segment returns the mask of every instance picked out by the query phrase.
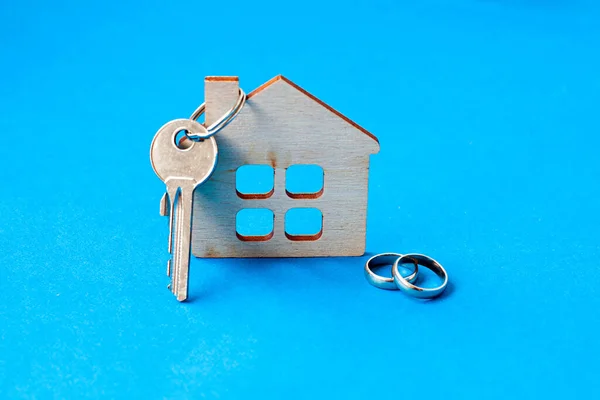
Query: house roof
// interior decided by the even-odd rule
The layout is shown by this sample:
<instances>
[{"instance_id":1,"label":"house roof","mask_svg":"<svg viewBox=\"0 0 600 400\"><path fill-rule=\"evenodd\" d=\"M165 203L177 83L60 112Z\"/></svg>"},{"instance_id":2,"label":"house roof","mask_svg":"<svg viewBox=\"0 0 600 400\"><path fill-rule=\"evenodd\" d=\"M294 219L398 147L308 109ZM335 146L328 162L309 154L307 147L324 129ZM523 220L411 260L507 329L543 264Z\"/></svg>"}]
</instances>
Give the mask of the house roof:
<instances>
[{"instance_id":1,"label":"house roof","mask_svg":"<svg viewBox=\"0 0 600 400\"><path fill-rule=\"evenodd\" d=\"M281 75L278 75L257 88L251 92L247 95L247 99L249 99L256 95L271 85L278 81L283 81L285 82L299 91L319 104L333 113L343 120L351 125L372 139L379 144L377 137L353 121L322 101L299 86L288 79ZM224 77L220 79L224 79Z\"/></svg>"}]
</instances>

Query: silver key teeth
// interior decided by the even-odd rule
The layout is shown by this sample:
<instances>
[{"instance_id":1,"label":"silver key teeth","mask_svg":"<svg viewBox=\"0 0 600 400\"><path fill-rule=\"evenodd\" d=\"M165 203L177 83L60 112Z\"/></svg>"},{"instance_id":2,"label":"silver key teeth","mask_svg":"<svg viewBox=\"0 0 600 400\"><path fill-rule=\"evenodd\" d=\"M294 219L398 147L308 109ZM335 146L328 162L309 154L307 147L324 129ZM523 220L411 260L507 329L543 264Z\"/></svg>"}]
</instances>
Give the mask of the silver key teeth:
<instances>
[{"instance_id":1,"label":"silver key teeth","mask_svg":"<svg viewBox=\"0 0 600 400\"><path fill-rule=\"evenodd\" d=\"M169 198L167 193L165 192L162 197L160 201L160 211L159 211L161 216L169 216L170 210L170 203Z\"/></svg>"},{"instance_id":2,"label":"silver key teeth","mask_svg":"<svg viewBox=\"0 0 600 400\"><path fill-rule=\"evenodd\" d=\"M171 277L169 288L179 301L185 301L188 296L188 288L191 247L191 228L193 201L193 194L197 184L203 182L210 176L216 165L217 155L217 147L214 138L208 138L201 142L193 142L184 149L178 148L175 141L177 133L183 130L194 133L205 134L207 129L195 121L182 119L172 121L163 126L156 134L151 146L151 160L153 168L156 173L166 185L166 194L162 197L160 205L160 214L169 217L169 251L171 257L167 264L167 275Z\"/></svg>"}]
</instances>

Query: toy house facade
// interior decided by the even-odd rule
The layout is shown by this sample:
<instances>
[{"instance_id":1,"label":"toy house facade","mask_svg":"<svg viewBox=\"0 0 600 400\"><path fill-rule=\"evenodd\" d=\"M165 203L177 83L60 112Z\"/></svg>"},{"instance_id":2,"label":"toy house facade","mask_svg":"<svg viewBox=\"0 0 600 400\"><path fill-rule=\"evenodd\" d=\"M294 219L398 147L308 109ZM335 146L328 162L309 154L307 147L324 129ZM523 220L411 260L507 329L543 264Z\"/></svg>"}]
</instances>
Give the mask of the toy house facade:
<instances>
[{"instance_id":1,"label":"toy house facade","mask_svg":"<svg viewBox=\"0 0 600 400\"><path fill-rule=\"evenodd\" d=\"M192 253L198 257L288 257L355 256L364 255L365 249L369 162L370 155L379 152L379 144L376 137L282 76L277 76L248 94L245 105L235 119L215 136L219 150L217 166L211 178L195 191L192 230ZM205 81L206 125L211 124L229 110L238 98L239 82L237 77L207 77ZM268 166L273 172L272 189L259 193L242 193L236 189L236 173L241 166ZM319 190L308 193L295 193L286 188L287 169L299 165L320 166L323 172L323 184ZM244 209L258 209L272 210L273 225L271 231L260 235L243 235L236 231L236 220ZM317 209L322 216L321 231L306 234L291 234L286 231L286 213L297 209Z\"/></svg>"}]
</instances>

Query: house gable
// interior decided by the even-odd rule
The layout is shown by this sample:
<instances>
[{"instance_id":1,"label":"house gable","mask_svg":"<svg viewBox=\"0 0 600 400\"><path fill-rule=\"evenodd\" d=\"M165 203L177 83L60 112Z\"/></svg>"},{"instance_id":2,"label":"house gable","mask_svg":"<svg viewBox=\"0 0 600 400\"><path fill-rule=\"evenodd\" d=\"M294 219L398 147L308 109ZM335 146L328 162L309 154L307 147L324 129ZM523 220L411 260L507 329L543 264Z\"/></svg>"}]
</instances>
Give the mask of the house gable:
<instances>
[{"instance_id":1,"label":"house gable","mask_svg":"<svg viewBox=\"0 0 600 400\"><path fill-rule=\"evenodd\" d=\"M247 98L251 103L252 100L268 94L271 89L279 85L285 85L304 97L317 104L329 113L337 117L339 120L353 128L351 131L354 131L359 139L365 139L361 144L365 152L369 154L375 154L379 152L380 147L377 137L353 121L305 90L282 75L278 75L248 94Z\"/></svg>"}]
</instances>

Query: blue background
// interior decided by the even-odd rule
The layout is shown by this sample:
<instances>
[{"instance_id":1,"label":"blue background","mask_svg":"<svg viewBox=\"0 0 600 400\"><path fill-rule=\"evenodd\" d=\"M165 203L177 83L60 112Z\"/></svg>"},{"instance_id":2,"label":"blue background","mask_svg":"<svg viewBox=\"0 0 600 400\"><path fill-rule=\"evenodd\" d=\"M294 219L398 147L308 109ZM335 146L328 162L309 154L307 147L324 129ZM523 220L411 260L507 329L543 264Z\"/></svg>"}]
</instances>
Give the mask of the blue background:
<instances>
[{"instance_id":1,"label":"blue background","mask_svg":"<svg viewBox=\"0 0 600 400\"><path fill-rule=\"evenodd\" d=\"M599 190L600 10L592 1L535 0L382 2L145 2L39 2L3 0L0 13L0 398L134 398L599 398ZM149 144L158 127L170 119L188 116L202 100L204 75L237 75L248 92L280 72L378 136L382 149L371 161L367 252L423 252L439 260L448 269L453 287L438 301L422 302L369 286L363 276L363 258L192 261L191 302L180 305L166 289L166 221L158 215L158 203L164 187L149 166Z\"/></svg>"}]
</instances>

